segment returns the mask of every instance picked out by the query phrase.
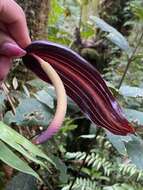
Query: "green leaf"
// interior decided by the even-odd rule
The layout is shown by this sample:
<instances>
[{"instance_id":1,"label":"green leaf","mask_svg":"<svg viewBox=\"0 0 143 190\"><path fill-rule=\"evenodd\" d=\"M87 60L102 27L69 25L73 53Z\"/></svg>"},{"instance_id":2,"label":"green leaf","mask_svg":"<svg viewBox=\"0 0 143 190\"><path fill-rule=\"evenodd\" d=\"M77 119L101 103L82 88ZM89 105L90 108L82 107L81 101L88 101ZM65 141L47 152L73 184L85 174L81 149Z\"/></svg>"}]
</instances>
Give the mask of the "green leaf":
<instances>
[{"instance_id":1,"label":"green leaf","mask_svg":"<svg viewBox=\"0 0 143 190\"><path fill-rule=\"evenodd\" d=\"M7 113L5 114L3 119L4 123L8 124L6 125L11 125L12 123L16 123L15 118L15 117L12 112L13 111L7 111L9 112L5 112Z\"/></svg>"},{"instance_id":2,"label":"green leaf","mask_svg":"<svg viewBox=\"0 0 143 190\"><path fill-rule=\"evenodd\" d=\"M143 88L134 87L126 85L122 86L121 87L119 90L119 91L123 96L130 97L135 97L142 98L143 96Z\"/></svg>"},{"instance_id":3,"label":"green leaf","mask_svg":"<svg viewBox=\"0 0 143 190\"><path fill-rule=\"evenodd\" d=\"M6 123L11 124L11 122L15 123L17 125L23 126L27 126L40 125L45 126L47 127L52 117L52 114L50 109L42 103L37 100L33 98L26 98L28 99L23 99L20 103L16 109L16 113L15 116L10 112L7 113L4 118L4 121L6 121Z\"/></svg>"},{"instance_id":4,"label":"green leaf","mask_svg":"<svg viewBox=\"0 0 143 190\"><path fill-rule=\"evenodd\" d=\"M44 167L46 167L44 163L43 162L39 160L35 157L30 154L30 152L28 152L28 151L24 149L25 148L21 146L23 145L17 144L18 143L13 140L11 140L10 145L13 149L15 149L26 157L32 161ZM9 140L9 138L5 139L4 138L4 142L7 140Z\"/></svg>"},{"instance_id":5,"label":"green leaf","mask_svg":"<svg viewBox=\"0 0 143 190\"><path fill-rule=\"evenodd\" d=\"M29 167L27 163L22 160L15 154L1 141L0 142L0 160L1 160L10 166L18 170L28 174L32 175L37 178L40 179L38 175L33 169Z\"/></svg>"},{"instance_id":6,"label":"green leaf","mask_svg":"<svg viewBox=\"0 0 143 190\"><path fill-rule=\"evenodd\" d=\"M31 86L37 89L38 90L42 90L43 88L47 88L48 84L47 86L47 83L39 79L34 79L32 80L26 82L26 83Z\"/></svg>"},{"instance_id":7,"label":"green leaf","mask_svg":"<svg viewBox=\"0 0 143 190\"><path fill-rule=\"evenodd\" d=\"M3 112L5 108L5 103L3 102L7 99L3 91L0 90L0 112Z\"/></svg>"},{"instance_id":8,"label":"green leaf","mask_svg":"<svg viewBox=\"0 0 143 190\"><path fill-rule=\"evenodd\" d=\"M62 128L60 130L61 133L66 133L66 134L71 131L77 128L78 126L73 122L75 121L70 118L65 118L64 124Z\"/></svg>"},{"instance_id":9,"label":"green leaf","mask_svg":"<svg viewBox=\"0 0 143 190\"><path fill-rule=\"evenodd\" d=\"M67 168L65 164L64 165L64 161L63 163L62 160L57 157L52 155L52 159L56 165L57 168L60 172L59 178L61 183L66 184L68 181Z\"/></svg>"},{"instance_id":10,"label":"green leaf","mask_svg":"<svg viewBox=\"0 0 143 190\"><path fill-rule=\"evenodd\" d=\"M54 100L52 96L50 96L48 92L45 91L47 90L40 90L42 91L38 91L35 95L35 96L37 99L39 101L47 106L52 109L54 108Z\"/></svg>"},{"instance_id":11,"label":"green leaf","mask_svg":"<svg viewBox=\"0 0 143 190\"><path fill-rule=\"evenodd\" d=\"M109 140L117 150L120 154L125 155L127 154L126 149L124 143L125 142L127 142L131 140L131 137L129 136L125 136L115 135L111 133L108 131L106 131L107 138L109 139Z\"/></svg>"},{"instance_id":12,"label":"green leaf","mask_svg":"<svg viewBox=\"0 0 143 190\"><path fill-rule=\"evenodd\" d=\"M85 26L84 24L83 26L83 30L81 32L81 37L85 39L87 39L95 34L95 32L92 26L90 25L86 22Z\"/></svg>"},{"instance_id":13,"label":"green leaf","mask_svg":"<svg viewBox=\"0 0 143 190\"><path fill-rule=\"evenodd\" d=\"M90 16L90 20L97 26L95 27L98 27L105 32L106 32L110 33L107 36L107 38L120 48L128 53L130 52L130 48L128 43L125 37L119 32L114 28L108 24L103 20L102 19L95 16Z\"/></svg>"},{"instance_id":14,"label":"green leaf","mask_svg":"<svg viewBox=\"0 0 143 190\"><path fill-rule=\"evenodd\" d=\"M133 187L127 184L123 183L124 184L115 184L112 186L108 186L103 188L103 190L135 190Z\"/></svg>"},{"instance_id":15,"label":"green leaf","mask_svg":"<svg viewBox=\"0 0 143 190\"><path fill-rule=\"evenodd\" d=\"M135 1L134 3L134 0L131 4L132 10L137 17L142 21L143 19L143 12L142 1Z\"/></svg>"},{"instance_id":16,"label":"green leaf","mask_svg":"<svg viewBox=\"0 0 143 190\"><path fill-rule=\"evenodd\" d=\"M38 190L37 184L36 182L36 178L30 175L25 174L21 173L18 174L18 175L13 178L7 186L5 190Z\"/></svg>"},{"instance_id":17,"label":"green leaf","mask_svg":"<svg viewBox=\"0 0 143 190\"><path fill-rule=\"evenodd\" d=\"M48 23L49 21L49 25L54 25L55 26L59 21L61 16L63 15L64 11L64 6L63 8L58 0L52 0L51 2L51 6L49 19Z\"/></svg>"},{"instance_id":18,"label":"green leaf","mask_svg":"<svg viewBox=\"0 0 143 190\"><path fill-rule=\"evenodd\" d=\"M124 112L127 118L130 122L136 122L140 125L143 125L143 112L138 111L133 109L124 109Z\"/></svg>"},{"instance_id":19,"label":"green leaf","mask_svg":"<svg viewBox=\"0 0 143 190\"><path fill-rule=\"evenodd\" d=\"M46 160L54 164L49 157L46 156L37 146L33 144L28 140L24 137L11 128L6 125L2 122L0 122L0 127L1 131L0 135L0 139L13 148L36 163L41 165L46 167L43 163L41 164L41 162L38 158L38 157Z\"/></svg>"},{"instance_id":20,"label":"green leaf","mask_svg":"<svg viewBox=\"0 0 143 190\"><path fill-rule=\"evenodd\" d=\"M137 168L143 170L143 141L138 137L132 135L132 140L128 142L125 142L125 146L130 159L131 159L131 161L135 164Z\"/></svg>"}]
</instances>

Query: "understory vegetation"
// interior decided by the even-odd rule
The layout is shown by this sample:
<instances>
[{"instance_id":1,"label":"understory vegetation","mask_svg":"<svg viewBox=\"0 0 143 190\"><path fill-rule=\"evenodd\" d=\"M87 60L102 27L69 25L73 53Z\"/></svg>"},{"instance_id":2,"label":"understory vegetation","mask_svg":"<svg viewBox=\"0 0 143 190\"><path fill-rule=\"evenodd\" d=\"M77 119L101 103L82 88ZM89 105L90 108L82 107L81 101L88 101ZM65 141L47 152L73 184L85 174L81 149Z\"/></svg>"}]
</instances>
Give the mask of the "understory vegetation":
<instances>
[{"instance_id":1,"label":"understory vegetation","mask_svg":"<svg viewBox=\"0 0 143 190\"><path fill-rule=\"evenodd\" d=\"M46 128L54 115L56 106L56 97L54 89L52 86L36 78L26 81L18 78L22 71L18 72L18 67L23 64L21 60L15 60L14 65L8 79L4 82L0 91L0 116L1 120L0 125L2 129L0 136L1 151L0 152L1 165L0 180L0 189L11 190L94 190L143 190L143 81L143 3L139 0L129 0L125 1L119 0L51 0L51 7L48 22L48 40L54 42L67 46L77 52L99 70L109 88L120 104L126 117L134 126L136 133L135 135L117 136L91 123L85 115L83 115L77 105L69 98L67 114L63 125L58 133L45 143L36 147L29 141ZM9 134L8 138L5 134Z\"/></svg>"}]
</instances>

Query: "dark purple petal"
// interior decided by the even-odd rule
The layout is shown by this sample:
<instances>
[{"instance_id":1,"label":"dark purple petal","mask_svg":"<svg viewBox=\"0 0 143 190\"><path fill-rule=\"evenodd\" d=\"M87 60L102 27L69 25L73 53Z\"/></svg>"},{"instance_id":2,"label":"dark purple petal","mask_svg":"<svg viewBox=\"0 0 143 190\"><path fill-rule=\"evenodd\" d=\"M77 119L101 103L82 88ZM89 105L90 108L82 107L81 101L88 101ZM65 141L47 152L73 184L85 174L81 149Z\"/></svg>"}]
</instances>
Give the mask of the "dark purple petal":
<instances>
[{"instance_id":1,"label":"dark purple petal","mask_svg":"<svg viewBox=\"0 0 143 190\"><path fill-rule=\"evenodd\" d=\"M36 54L46 61L48 61L59 74L65 86L67 93L77 104L86 115L92 121L99 126L107 129L111 132L118 135L126 135L129 133L134 133L134 130L129 122L125 118L119 105L109 90L101 76L97 70L85 60L76 53L69 49L65 47L51 42L43 41L36 41L29 45L26 49L28 53L23 59L24 60L24 64L42 79L47 82L50 82L48 78L44 72L41 68L39 64L29 53L34 53Z\"/></svg>"}]
</instances>

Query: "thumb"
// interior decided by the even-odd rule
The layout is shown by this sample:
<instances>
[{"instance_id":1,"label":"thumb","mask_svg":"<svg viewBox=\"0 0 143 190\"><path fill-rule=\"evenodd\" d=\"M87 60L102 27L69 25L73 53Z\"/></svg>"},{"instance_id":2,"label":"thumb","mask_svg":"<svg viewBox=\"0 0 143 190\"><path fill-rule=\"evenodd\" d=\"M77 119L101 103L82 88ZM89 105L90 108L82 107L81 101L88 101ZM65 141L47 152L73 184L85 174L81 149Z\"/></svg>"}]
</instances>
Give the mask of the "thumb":
<instances>
[{"instance_id":1,"label":"thumb","mask_svg":"<svg viewBox=\"0 0 143 190\"><path fill-rule=\"evenodd\" d=\"M12 58L19 57L21 57L25 55L26 53L26 51L25 51L18 46L14 40L5 33L1 31L0 32L0 81L3 81L6 77L12 65Z\"/></svg>"},{"instance_id":2,"label":"thumb","mask_svg":"<svg viewBox=\"0 0 143 190\"><path fill-rule=\"evenodd\" d=\"M14 40L5 33L1 31L0 32L0 55L2 55L10 58L21 57L25 55L26 53L26 51L19 47Z\"/></svg>"}]
</instances>

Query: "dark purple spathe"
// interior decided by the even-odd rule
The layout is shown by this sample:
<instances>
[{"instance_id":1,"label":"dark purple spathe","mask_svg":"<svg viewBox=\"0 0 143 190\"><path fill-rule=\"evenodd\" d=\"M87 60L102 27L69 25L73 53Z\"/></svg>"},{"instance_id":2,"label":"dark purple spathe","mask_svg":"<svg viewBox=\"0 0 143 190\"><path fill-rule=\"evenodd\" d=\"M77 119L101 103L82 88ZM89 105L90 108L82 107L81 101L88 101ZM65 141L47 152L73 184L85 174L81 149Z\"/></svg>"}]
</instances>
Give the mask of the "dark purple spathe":
<instances>
[{"instance_id":1,"label":"dark purple spathe","mask_svg":"<svg viewBox=\"0 0 143 190\"><path fill-rule=\"evenodd\" d=\"M129 122L125 118L119 105L109 90L101 76L97 70L90 64L76 53L69 49L61 45L54 43L46 41L36 41L29 45L26 49L28 53L23 59L25 65L30 69L37 75L46 82L50 82L49 79L40 66L40 65L36 59L34 59L30 53L33 53L39 56L46 61L48 61L59 74L65 86L67 93L75 102L88 117L93 122L99 126L107 129L111 132L118 135L126 135L129 133L134 133L134 130Z\"/></svg>"}]
</instances>

